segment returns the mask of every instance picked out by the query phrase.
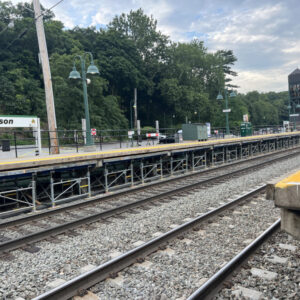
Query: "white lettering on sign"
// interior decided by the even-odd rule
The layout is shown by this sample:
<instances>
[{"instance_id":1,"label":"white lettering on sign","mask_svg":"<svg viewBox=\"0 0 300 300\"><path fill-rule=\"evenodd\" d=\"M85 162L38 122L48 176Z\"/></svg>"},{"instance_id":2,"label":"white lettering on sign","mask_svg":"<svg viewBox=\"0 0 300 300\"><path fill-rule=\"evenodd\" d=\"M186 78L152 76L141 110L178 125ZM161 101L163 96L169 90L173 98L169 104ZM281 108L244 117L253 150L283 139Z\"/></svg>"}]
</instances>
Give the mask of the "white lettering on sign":
<instances>
[{"instance_id":1,"label":"white lettering on sign","mask_svg":"<svg viewBox=\"0 0 300 300\"><path fill-rule=\"evenodd\" d=\"M38 125L37 117L33 117L19 116L21 117L0 116L0 127L37 127Z\"/></svg>"}]
</instances>

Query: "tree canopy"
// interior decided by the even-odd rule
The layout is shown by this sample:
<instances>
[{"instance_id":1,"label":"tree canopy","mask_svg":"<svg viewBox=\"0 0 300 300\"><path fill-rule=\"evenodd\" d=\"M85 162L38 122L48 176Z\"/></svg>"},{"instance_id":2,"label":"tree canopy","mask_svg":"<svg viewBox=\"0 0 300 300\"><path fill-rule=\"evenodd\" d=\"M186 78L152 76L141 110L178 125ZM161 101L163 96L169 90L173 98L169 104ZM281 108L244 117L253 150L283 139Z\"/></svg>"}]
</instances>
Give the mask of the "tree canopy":
<instances>
[{"instance_id":1,"label":"tree canopy","mask_svg":"<svg viewBox=\"0 0 300 300\"><path fill-rule=\"evenodd\" d=\"M224 126L223 102L215 100L219 92L224 93L224 88L238 88L231 84L232 77L238 75L233 69L237 59L231 50L225 49L213 53L208 51L203 41L193 40L188 43L175 43L157 29L157 22L152 16L148 16L140 9L114 17L105 29L97 29L93 27L83 28L77 27L67 30L61 22L54 19L54 13L42 9L44 13L44 23L52 75L58 128L71 129L79 129L84 115L82 83L68 80L68 75L72 68L75 55L88 51L93 53L95 63L100 71L100 76L92 77L88 89L89 103L92 127L103 129L130 128L130 107L132 103L134 87L138 89L138 114L143 126L153 126L155 120L160 120L161 126L179 125L187 119L193 121L209 122L216 127ZM14 5L10 2L0 2L0 114L27 114L39 116L46 129L46 113L42 72L38 56L38 46L31 4L21 3ZM287 110L288 96L287 92L275 93L259 93L255 91L245 94L240 94L228 103L232 110L230 117L231 124L238 125L242 120L243 114L249 114L251 122L255 125L275 125L287 118ZM81 71L79 63L76 61L77 70Z\"/></svg>"}]
</instances>

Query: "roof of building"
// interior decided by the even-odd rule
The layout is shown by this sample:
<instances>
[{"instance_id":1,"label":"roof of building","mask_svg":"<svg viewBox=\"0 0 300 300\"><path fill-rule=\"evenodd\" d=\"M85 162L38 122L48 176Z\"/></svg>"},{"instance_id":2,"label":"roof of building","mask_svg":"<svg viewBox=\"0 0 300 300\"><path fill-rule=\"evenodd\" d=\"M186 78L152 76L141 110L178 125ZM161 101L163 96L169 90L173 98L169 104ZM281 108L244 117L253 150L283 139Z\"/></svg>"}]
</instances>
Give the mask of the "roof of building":
<instances>
[{"instance_id":1,"label":"roof of building","mask_svg":"<svg viewBox=\"0 0 300 300\"><path fill-rule=\"evenodd\" d=\"M296 75L300 74L300 69L298 68L297 68L290 74L289 75L289 76L294 75L295 75L298 74Z\"/></svg>"}]
</instances>

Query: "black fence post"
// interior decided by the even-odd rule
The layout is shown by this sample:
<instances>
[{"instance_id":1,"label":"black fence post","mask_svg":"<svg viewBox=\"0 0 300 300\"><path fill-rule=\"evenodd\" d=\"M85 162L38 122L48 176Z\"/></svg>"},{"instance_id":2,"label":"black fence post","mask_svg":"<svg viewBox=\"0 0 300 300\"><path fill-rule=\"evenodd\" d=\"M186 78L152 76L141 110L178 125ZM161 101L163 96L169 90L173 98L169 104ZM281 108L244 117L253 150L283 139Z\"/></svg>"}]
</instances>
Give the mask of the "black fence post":
<instances>
[{"instance_id":1,"label":"black fence post","mask_svg":"<svg viewBox=\"0 0 300 300\"><path fill-rule=\"evenodd\" d=\"M78 152L78 134L76 129L75 132L75 136L76 148L77 154Z\"/></svg>"},{"instance_id":2,"label":"black fence post","mask_svg":"<svg viewBox=\"0 0 300 300\"><path fill-rule=\"evenodd\" d=\"M16 137L16 133L14 130L14 137L15 151L16 159L18 157L17 148L17 142L15 141L17 141Z\"/></svg>"},{"instance_id":3,"label":"black fence post","mask_svg":"<svg viewBox=\"0 0 300 300\"><path fill-rule=\"evenodd\" d=\"M102 140L101 131L99 131L99 139L100 149L102 152Z\"/></svg>"},{"instance_id":4,"label":"black fence post","mask_svg":"<svg viewBox=\"0 0 300 300\"><path fill-rule=\"evenodd\" d=\"M51 153L51 142L50 137L50 133L48 130L48 144L49 152L49 156Z\"/></svg>"},{"instance_id":5,"label":"black fence post","mask_svg":"<svg viewBox=\"0 0 300 300\"><path fill-rule=\"evenodd\" d=\"M118 131L119 133L119 138L120 144L120 148L122 148L122 138L120 130Z\"/></svg>"}]
</instances>

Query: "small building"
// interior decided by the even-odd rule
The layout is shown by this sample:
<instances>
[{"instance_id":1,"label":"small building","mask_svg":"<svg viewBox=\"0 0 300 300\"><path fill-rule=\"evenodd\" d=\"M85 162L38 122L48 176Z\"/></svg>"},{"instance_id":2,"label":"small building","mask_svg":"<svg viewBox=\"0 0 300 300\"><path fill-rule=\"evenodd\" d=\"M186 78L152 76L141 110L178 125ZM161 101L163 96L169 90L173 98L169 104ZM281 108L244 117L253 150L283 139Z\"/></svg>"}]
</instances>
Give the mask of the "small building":
<instances>
[{"instance_id":1,"label":"small building","mask_svg":"<svg viewBox=\"0 0 300 300\"><path fill-rule=\"evenodd\" d=\"M200 124L196 123L198 124L183 124L182 127L182 134L183 140L199 140L197 141L207 140L208 136L207 130L207 126L204 124Z\"/></svg>"}]
</instances>

